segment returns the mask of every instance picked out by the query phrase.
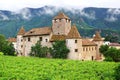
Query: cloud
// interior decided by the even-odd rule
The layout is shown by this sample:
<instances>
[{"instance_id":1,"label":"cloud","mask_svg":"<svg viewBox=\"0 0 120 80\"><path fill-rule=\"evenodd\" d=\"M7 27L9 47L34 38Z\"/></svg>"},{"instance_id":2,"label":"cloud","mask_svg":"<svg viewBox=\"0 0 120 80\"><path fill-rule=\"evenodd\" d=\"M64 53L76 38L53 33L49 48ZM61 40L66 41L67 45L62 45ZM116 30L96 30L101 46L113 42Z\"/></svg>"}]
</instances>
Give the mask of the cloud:
<instances>
[{"instance_id":1,"label":"cloud","mask_svg":"<svg viewBox=\"0 0 120 80\"><path fill-rule=\"evenodd\" d=\"M21 11L17 13L21 14L24 19L29 20L32 16L30 10L27 8L23 8L25 9L19 10Z\"/></svg>"},{"instance_id":2,"label":"cloud","mask_svg":"<svg viewBox=\"0 0 120 80\"><path fill-rule=\"evenodd\" d=\"M108 14L106 18L104 19L111 22L113 22L117 20L119 19L116 17L120 15L120 9L116 8L117 9L108 9L107 14Z\"/></svg>"},{"instance_id":3,"label":"cloud","mask_svg":"<svg viewBox=\"0 0 120 80\"><path fill-rule=\"evenodd\" d=\"M0 13L0 18L3 18L0 20L9 20L9 19L6 15L1 12Z\"/></svg>"},{"instance_id":4,"label":"cloud","mask_svg":"<svg viewBox=\"0 0 120 80\"><path fill-rule=\"evenodd\" d=\"M71 8L75 7L73 8L89 7L100 7L115 8L120 8L120 4L119 6L120 0L0 0L0 9L5 10L10 10L14 11L22 8L29 7L36 8L41 7L46 5L50 5L62 7L73 7Z\"/></svg>"},{"instance_id":5,"label":"cloud","mask_svg":"<svg viewBox=\"0 0 120 80\"><path fill-rule=\"evenodd\" d=\"M96 12L92 11L88 13L85 13L82 9L80 12L81 15L86 17L90 19L95 19L95 13Z\"/></svg>"},{"instance_id":6,"label":"cloud","mask_svg":"<svg viewBox=\"0 0 120 80\"><path fill-rule=\"evenodd\" d=\"M104 19L107 21L112 22L116 22L114 21L118 20L115 16L111 15L112 16L108 16Z\"/></svg>"}]
</instances>

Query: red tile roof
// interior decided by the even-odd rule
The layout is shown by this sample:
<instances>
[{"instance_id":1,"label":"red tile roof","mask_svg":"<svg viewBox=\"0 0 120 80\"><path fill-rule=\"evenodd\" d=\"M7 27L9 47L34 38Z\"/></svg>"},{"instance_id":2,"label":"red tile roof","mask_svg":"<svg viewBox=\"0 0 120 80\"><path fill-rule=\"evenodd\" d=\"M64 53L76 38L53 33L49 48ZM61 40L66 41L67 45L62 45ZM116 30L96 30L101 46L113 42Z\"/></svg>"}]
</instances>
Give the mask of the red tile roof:
<instances>
[{"instance_id":1,"label":"red tile roof","mask_svg":"<svg viewBox=\"0 0 120 80\"><path fill-rule=\"evenodd\" d=\"M73 26L72 26L70 31L67 36L68 39L71 39L76 38L74 39L78 38L76 39L80 38L81 38L81 37L75 25Z\"/></svg>"},{"instance_id":2,"label":"red tile roof","mask_svg":"<svg viewBox=\"0 0 120 80\"><path fill-rule=\"evenodd\" d=\"M69 17L64 14L65 13L60 12L57 16L54 17L54 19L71 19Z\"/></svg>"},{"instance_id":3,"label":"red tile roof","mask_svg":"<svg viewBox=\"0 0 120 80\"><path fill-rule=\"evenodd\" d=\"M82 45L85 46L96 46L98 45L88 39L82 39Z\"/></svg>"},{"instance_id":4,"label":"red tile roof","mask_svg":"<svg viewBox=\"0 0 120 80\"><path fill-rule=\"evenodd\" d=\"M47 35L51 33L52 31L51 27L45 27L41 28L34 28L24 34L24 36L30 36L43 35Z\"/></svg>"},{"instance_id":5,"label":"red tile roof","mask_svg":"<svg viewBox=\"0 0 120 80\"><path fill-rule=\"evenodd\" d=\"M64 35L52 35L51 39L49 40L52 41L59 41L67 39L66 38L66 36Z\"/></svg>"},{"instance_id":6,"label":"red tile roof","mask_svg":"<svg viewBox=\"0 0 120 80\"><path fill-rule=\"evenodd\" d=\"M24 35L25 34L25 30L24 27L21 27L18 33L18 35Z\"/></svg>"},{"instance_id":7,"label":"red tile roof","mask_svg":"<svg viewBox=\"0 0 120 80\"><path fill-rule=\"evenodd\" d=\"M120 46L120 44L118 43L110 43L109 46Z\"/></svg>"},{"instance_id":8,"label":"red tile roof","mask_svg":"<svg viewBox=\"0 0 120 80\"><path fill-rule=\"evenodd\" d=\"M94 37L93 36L93 41L103 41L103 39L101 37L99 32L97 30Z\"/></svg>"},{"instance_id":9,"label":"red tile roof","mask_svg":"<svg viewBox=\"0 0 120 80\"><path fill-rule=\"evenodd\" d=\"M8 41L11 42L17 42L16 38L9 38Z\"/></svg>"}]
</instances>

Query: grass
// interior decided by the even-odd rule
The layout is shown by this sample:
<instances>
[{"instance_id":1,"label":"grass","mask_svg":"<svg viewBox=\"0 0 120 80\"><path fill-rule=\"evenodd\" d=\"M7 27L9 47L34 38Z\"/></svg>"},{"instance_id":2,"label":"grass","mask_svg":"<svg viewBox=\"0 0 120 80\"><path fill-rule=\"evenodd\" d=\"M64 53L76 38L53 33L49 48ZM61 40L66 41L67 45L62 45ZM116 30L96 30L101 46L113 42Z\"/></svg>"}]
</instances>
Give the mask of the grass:
<instances>
[{"instance_id":1,"label":"grass","mask_svg":"<svg viewBox=\"0 0 120 80\"><path fill-rule=\"evenodd\" d=\"M53 59L38 58L32 57L20 57L4 56L0 56L0 80L114 80L114 70L118 65L118 63L110 62L105 62L87 61L69 60Z\"/></svg>"}]
</instances>

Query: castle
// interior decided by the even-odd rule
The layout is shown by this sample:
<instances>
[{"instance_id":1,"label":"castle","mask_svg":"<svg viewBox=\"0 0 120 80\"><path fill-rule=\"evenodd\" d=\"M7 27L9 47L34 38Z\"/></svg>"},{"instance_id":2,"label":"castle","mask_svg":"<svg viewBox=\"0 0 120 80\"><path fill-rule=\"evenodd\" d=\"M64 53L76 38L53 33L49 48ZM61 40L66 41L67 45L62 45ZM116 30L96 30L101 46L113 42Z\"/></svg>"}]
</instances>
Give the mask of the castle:
<instances>
[{"instance_id":1,"label":"castle","mask_svg":"<svg viewBox=\"0 0 120 80\"><path fill-rule=\"evenodd\" d=\"M77 29L75 25L72 25L71 27L71 22L70 18L63 13L59 13L58 15L53 18L52 23L52 27L32 28L34 29L32 29L27 32L26 33L24 29L22 26L17 35L16 50L18 53L18 55L25 56L29 56L30 50L31 52L31 47L37 43L37 41L41 41L41 45L43 46L52 47L52 43L57 40L64 40L66 41L66 45L69 49L70 51L68 55L68 59L79 60L100 60L102 59L102 55L99 53L99 49L100 47L103 43L103 41L101 37L99 32L96 32L94 37L91 39L85 39L80 36L80 34Z\"/></svg>"}]
</instances>

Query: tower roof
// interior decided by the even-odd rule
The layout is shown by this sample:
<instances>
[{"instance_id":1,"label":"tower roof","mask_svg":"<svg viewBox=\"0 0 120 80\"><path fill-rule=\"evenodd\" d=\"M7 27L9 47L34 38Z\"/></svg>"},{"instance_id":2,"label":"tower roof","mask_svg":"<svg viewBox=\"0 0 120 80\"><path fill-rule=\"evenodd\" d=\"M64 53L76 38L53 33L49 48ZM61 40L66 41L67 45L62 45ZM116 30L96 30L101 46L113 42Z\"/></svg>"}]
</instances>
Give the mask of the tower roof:
<instances>
[{"instance_id":1,"label":"tower roof","mask_svg":"<svg viewBox=\"0 0 120 80\"><path fill-rule=\"evenodd\" d=\"M24 27L21 27L18 33L18 35L24 35L25 31Z\"/></svg>"},{"instance_id":2,"label":"tower roof","mask_svg":"<svg viewBox=\"0 0 120 80\"><path fill-rule=\"evenodd\" d=\"M71 39L76 38L81 38L81 37L75 25L74 24L71 28L70 32L68 33L67 38L69 39L73 38Z\"/></svg>"},{"instance_id":3,"label":"tower roof","mask_svg":"<svg viewBox=\"0 0 120 80\"><path fill-rule=\"evenodd\" d=\"M102 41L102 39L100 33L101 32L96 31L94 38L93 36L93 41Z\"/></svg>"},{"instance_id":4,"label":"tower roof","mask_svg":"<svg viewBox=\"0 0 120 80\"><path fill-rule=\"evenodd\" d=\"M62 12L60 12L56 17L55 15L54 19L71 19L69 17Z\"/></svg>"}]
</instances>

